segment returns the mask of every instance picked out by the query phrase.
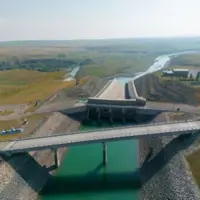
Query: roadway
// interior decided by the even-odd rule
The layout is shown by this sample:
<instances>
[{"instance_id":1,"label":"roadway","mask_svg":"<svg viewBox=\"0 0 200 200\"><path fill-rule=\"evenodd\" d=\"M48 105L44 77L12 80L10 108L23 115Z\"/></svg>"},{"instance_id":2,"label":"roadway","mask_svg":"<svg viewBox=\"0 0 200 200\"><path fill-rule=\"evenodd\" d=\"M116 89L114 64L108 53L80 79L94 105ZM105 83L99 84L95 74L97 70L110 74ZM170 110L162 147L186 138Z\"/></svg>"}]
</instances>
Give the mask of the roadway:
<instances>
[{"instance_id":1,"label":"roadway","mask_svg":"<svg viewBox=\"0 0 200 200\"><path fill-rule=\"evenodd\" d=\"M169 111L176 112L179 107L180 111L180 112L193 113L200 113L200 108L199 106L197 107L186 104L176 103L171 103L157 102L153 102L147 101L146 105L144 109L161 110L167 110Z\"/></svg>"},{"instance_id":2,"label":"roadway","mask_svg":"<svg viewBox=\"0 0 200 200\"><path fill-rule=\"evenodd\" d=\"M69 146L86 144L91 143L106 142L111 141L124 140L136 138L142 138L152 136L164 136L184 134L190 132L196 132L200 130L200 121L181 121L183 122L169 123L148 124L144 125L132 126L112 128L100 130L82 132L67 134L68 133L57 135L37 138L33 138L18 140L13 141L4 146L0 145L0 153L15 153L33 151Z\"/></svg>"}]
</instances>

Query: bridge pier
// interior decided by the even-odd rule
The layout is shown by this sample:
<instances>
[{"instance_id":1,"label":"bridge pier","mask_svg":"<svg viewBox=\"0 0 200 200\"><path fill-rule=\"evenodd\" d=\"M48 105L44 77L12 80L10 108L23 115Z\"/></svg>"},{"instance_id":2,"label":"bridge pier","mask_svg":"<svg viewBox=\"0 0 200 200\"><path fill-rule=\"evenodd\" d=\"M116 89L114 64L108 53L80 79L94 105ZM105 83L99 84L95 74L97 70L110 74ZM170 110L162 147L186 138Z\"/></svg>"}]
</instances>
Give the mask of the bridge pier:
<instances>
[{"instance_id":1,"label":"bridge pier","mask_svg":"<svg viewBox=\"0 0 200 200\"><path fill-rule=\"evenodd\" d=\"M54 150L54 156L55 166L57 169L60 165L60 162L59 153L58 149L54 149L53 152Z\"/></svg>"},{"instance_id":2,"label":"bridge pier","mask_svg":"<svg viewBox=\"0 0 200 200\"><path fill-rule=\"evenodd\" d=\"M106 166L107 162L107 146L105 142L102 143L103 149L103 166Z\"/></svg>"}]
</instances>

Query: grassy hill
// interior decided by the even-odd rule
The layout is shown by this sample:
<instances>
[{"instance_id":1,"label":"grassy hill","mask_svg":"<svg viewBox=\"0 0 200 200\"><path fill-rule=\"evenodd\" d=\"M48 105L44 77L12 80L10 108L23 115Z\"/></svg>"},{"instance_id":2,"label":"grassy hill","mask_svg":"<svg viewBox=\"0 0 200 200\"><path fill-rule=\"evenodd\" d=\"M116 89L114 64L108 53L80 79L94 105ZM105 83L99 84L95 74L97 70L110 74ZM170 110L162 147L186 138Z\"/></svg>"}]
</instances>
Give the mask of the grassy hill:
<instances>
[{"instance_id":1,"label":"grassy hill","mask_svg":"<svg viewBox=\"0 0 200 200\"><path fill-rule=\"evenodd\" d=\"M56 92L64 88L71 87L75 84L74 81L68 82L63 82L62 78L64 74L63 72L42 72L26 70L12 70L8 71L0 71L0 104L12 104L23 103L36 102L34 101L39 100L43 101L50 96Z\"/></svg>"},{"instance_id":2,"label":"grassy hill","mask_svg":"<svg viewBox=\"0 0 200 200\"><path fill-rule=\"evenodd\" d=\"M170 64L172 66L190 67L200 67L200 53L196 53L194 54L180 55L180 56L173 58Z\"/></svg>"}]
</instances>

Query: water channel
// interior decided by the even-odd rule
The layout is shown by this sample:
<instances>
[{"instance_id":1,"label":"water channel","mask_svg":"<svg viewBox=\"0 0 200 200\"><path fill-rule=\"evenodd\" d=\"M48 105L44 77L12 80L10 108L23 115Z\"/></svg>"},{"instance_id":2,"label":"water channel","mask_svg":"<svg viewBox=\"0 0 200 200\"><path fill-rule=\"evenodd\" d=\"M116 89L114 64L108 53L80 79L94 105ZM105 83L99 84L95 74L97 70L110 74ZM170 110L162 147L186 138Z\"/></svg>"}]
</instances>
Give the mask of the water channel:
<instances>
[{"instance_id":1,"label":"water channel","mask_svg":"<svg viewBox=\"0 0 200 200\"><path fill-rule=\"evenodd\" d=\"M107 144L108 162L106 167L102 166L102 144L94 144L78 146L70 148L66 154L64 159L55 176L51 178L42 192L41 197L44 200L101 200L138 200L140 195L140 181L138 169L139 166L138 161L138 140L125 141L111 142ZM143 72L134 77L134 79L138 78L148 73L151 73L166 67L170 60L170 56L175 56L178 54L172 54L168 56L164 55L157 58L152 66L145 72ZM97 124L91 121L91 126L86 126L82 125L80 129L85 130L93 128L99 128ZM127 82L130 78L126 78L120 77L119 81ZM104 127L108 127L108 124L104 123Z\"/></svg>"},{"instance_id":2,"label":"water channel","mask_svg":"<svg viewBox=\"0 0 200 200\"><path fill-rule=\"evenodd\" d=\"M100 199L111 200L116 200L127 199L125 200L139 199L139 194L140 182L138 170L138 140L130 140L128 141L123 141L107 143L108 162L106 167L102 167L102 144L95 144L85 145L69 148L62 163L54 177L48 182L41 195L43 200L96 200ZM108 127L111 125L105 121L101 127L94 121L91 121L90 125L82 125L80 130L86 130ZM131 78L119 78L119 81L126 82ZM119 126L123 124L115 124L115 126Z\"/></svg>"}]
</instances>

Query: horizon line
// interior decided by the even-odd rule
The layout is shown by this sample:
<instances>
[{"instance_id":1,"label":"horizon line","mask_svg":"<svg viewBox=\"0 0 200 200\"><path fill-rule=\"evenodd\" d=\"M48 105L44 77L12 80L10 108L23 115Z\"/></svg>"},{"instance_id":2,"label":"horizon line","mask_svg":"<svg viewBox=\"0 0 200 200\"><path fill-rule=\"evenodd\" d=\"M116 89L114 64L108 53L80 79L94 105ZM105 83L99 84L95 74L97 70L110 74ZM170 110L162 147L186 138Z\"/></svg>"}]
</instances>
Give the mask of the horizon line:
<instances>
[{"instance_id":1,"label":"horizon line","mask_svg":"<svg viewBox=\"0 0 200 200\"><path fill-rule=\"evenodd\" d=\"M44 42L51 41L58 41L56 42L63 41L90 41L107 40L126 40L130 39L134 40L141 39L175 39L192 38L200 38L200 34L199 36L157 36L141 37L127 37L105 38L88 38L72 39L32 39L16 40L9 40L1 41L0 39L0 43L18 42L33 42L46 41Z\"/></svg>"}]
</instances>

